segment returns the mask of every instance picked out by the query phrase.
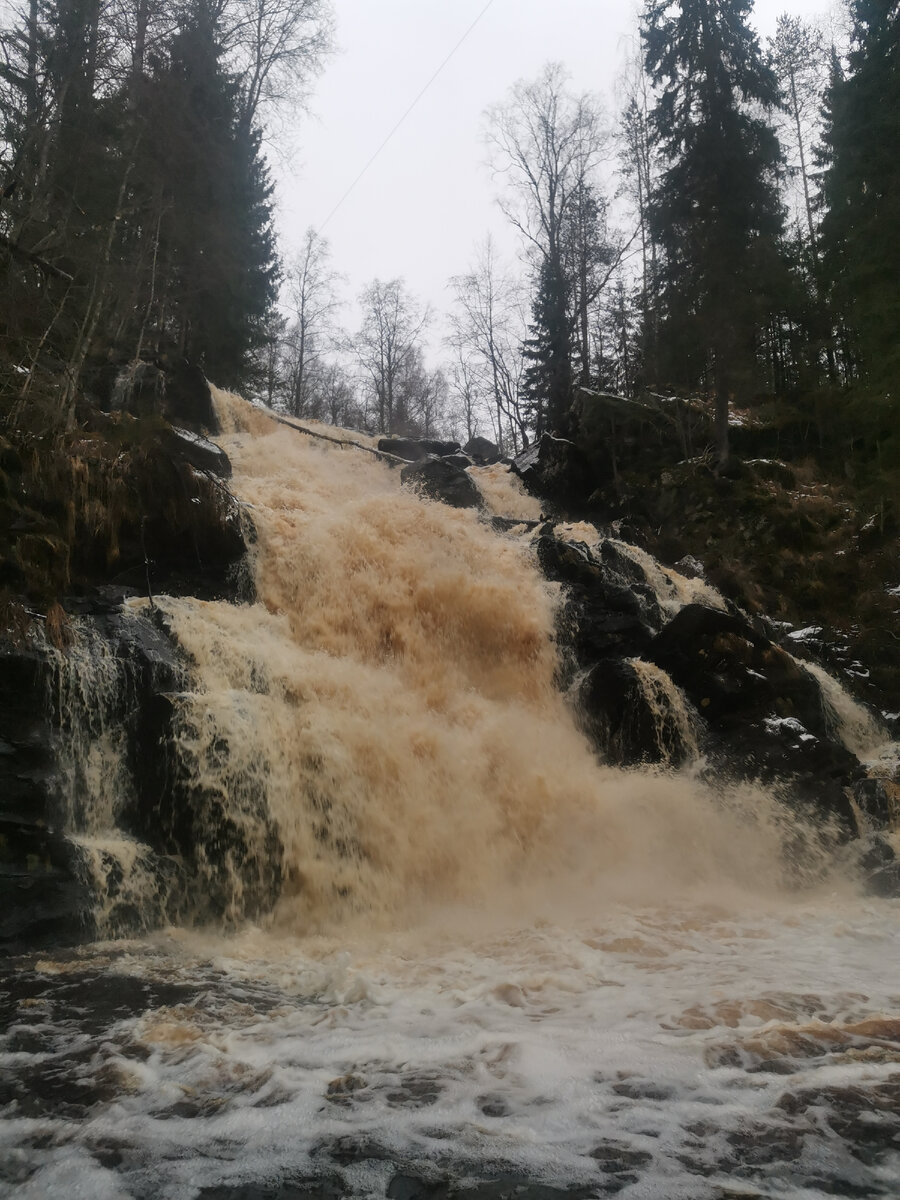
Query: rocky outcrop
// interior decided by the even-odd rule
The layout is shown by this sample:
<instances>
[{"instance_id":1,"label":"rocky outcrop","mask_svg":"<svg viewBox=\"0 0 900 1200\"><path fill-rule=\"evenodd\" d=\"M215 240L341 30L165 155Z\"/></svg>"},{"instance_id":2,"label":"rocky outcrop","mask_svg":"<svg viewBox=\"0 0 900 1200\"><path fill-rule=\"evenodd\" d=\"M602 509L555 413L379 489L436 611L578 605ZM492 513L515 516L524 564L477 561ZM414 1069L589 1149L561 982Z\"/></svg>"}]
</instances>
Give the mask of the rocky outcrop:
<instances>
[{"instance_id":1,"label":"rocky outcrop","mask_svg":"<svg viewBox=\"0 0 900 1200\"><path fill-rule=\"evenodd\" d=\"M161 610L98 606L92 614L71 618L67 647L56 649L38 626L17 645L0 646L0 838L0 952L101 936L116 936L179 919L224 920L267 912L279 892L281 876L281 846L260 794L239 814L196 754L178 704L191 687L191 668L173 641ZM228 746L219 738L214 754L228 758ZM100 815L114 803L115 825ZM102 753L105 776L98 777L97 753Z\"/></svg>"},{"instance_id":2,"label":"rocky outcrop","mask_svg":"<svg viewBox=\"0 0 900 1200\"><path fill-rule=\"evenodd\" d=\"M591 466L582 451L571 441L549 434L544 434L531 446L513 460L511 468L533 495L561 504L578 502L589 493L592 474Z\"/></svg>"},{"instance_id":3,"label":"rocky outcrop","mask_svg":"<svg viewBox=\"0 0 900 1200\"><path fill-rule=\"evenodd\" d=\"M459 508L479 508L482 504L482 497L477 487L464 468L445 458L431 456L402 468L401 479L404 486L411 488L426 497Z\"/></svg>"},{"instance_id":4,"label":"rocky outcrop","mask_svg":"<svg viewBox=\"0 0 900 1200\"><path fill-rule=\"evenodd\" d=\"M203 431L215 434L219 429L208 384L200 368L186 360L167 365L154 362L139 361L120 365L99 367L89 379L101 408L108 412L121 412L137 418L157 417L176 425L182 425L196 432Z\"/></svg>"},{"instance_id":5,"label":"rocky outcrop","mask_svg":"<svg viewBox=\"0 0 900 1200\"><path fill-rule=\"evenodd\" d=\"M775 786L791 806L828 825L836 842L857 836L859 830L850 795L876 826L884 826L895 802L894 784L867 779L859 760L840 742L818 680L768 635L762 622L753 622L732 606L689 600L688 581L658 567L649 572L649 558L605 537L592 546L567 540L564 531L548 523L535 532L535 550L544 575L565 587L558 623L564 666L562 685L571 690L585 729L604 759L620 765L659 763L675 765L702 753L710 779L732 778Z\"/></svg>"},{"instance_id":6,"label":"rocky outcrop","mask_svg":"<svg viewBox=\"0 0 900 1200\"><path fill-rule=\"evenodd\" d=\"M51 653L25 640L0 643L0 856L0 949L15 945L39 946L53 941L76 940L84 931L89 892L75 875L75 847L56 831L59 815L51 784L55 772L54 727L47 702L52 674Z\"/></svg>"},{"instance_id":7,"label":"rocky outcrop","mask_svg":"<svg viewBox=\"0 0 900 1200\"><path fill-rule=\"evenodd\" d=\"M107 413L85 407L77 431L54 438L18 434L19 442L0 444L0 651L0 946L77 940L92 933L126 931L169 917L186 907L224 913L231 902L233 885L251 856L239 830L230 835L223 819L211 841L197 834L216 802L180 784L179 810L193 827L187 834L161 821L160 795L153 790L162 749L147 736L169 696L184 686L186 669L155 609L122 607L128 597L187 594L203 598L247 599L252 591L249 573L240 569L255 531L225 481L232 471L226 454L200 431L216 427L209 389L200 372L187 366L167 372L152 364L135 364L108 381ZM70 797L89 793L93 745L115 760L116 829L98 830ZM264 884L246 884L250 909ZM277 864L278 848L269 838L265 852Z\"/></svg>"},{"instance_id":8,"label":"rocky outcrop","mask_svg":"<svg viewBox=\"0 0 900 1200\"><path fill-rule=\"evenodd\" d=\"M489 465L501 460L501 453L499 448L496 444L481 436L473 436L463 448L463 452L471 458L476 465Z\"/></svg>"},{"instance_id":9,"label":"rocky outcrop","mask_svg":"<svg viewBox=\"0 0 900 1200\"><path fill-rule=\"evenodd\" d=\"M570 676L590 668L601 658L627 657L641 654L664 621L655 596L645 581L638 582L611 563L605 562L585 545L569 542L555 536L552 525L544 525L535 542L537 560L546 579L566 585L558 621L563 646L567 649Z\"/></svg>"},{"instance_id":10,"label":"rocky outcrop","mask_svg":"<svg viewBox=\"0 0 900 1200\"><path fill-rule=\"evenodd\" d=\"M93 587L110 582L142 590L192 594L207 598L234 594L235 567L244 558L252 531L251 521L225 485L231 469L226 454L207 438L183 426L168 425L154 418L149 424L124 412L108 415L93 410L77 431L54 438L22 434L18 445L5 448L6 471L0 471L0 585L29 598L29 603L46 605L64 595L90 594Z\"/></svg>"}]
</instances>

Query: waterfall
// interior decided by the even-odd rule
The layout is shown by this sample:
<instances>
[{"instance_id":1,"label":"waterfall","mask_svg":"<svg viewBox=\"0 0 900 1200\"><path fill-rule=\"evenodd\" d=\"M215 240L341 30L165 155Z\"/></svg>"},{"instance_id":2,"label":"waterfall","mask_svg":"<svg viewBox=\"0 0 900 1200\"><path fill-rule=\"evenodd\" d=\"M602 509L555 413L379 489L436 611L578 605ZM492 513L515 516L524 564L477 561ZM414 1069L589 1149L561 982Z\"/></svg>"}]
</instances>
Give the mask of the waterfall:
<instances>
[{"instance_id":1,"label":"waterfall","mask_svg":"<svg viewBox=\"0 0 900 1200\"><path fill-rule=\"evenodd\" d=\"M88 620L75 621L73 647L55 654L54 705L61 718L58 795L83 878L96 898L93 922L99 934L186 920L236 924L249 917L300 935L360 922L388 927L414 922L427 907L529 903L534 894L660 897L696 887L779 887L786 842L815 857L815 839L785 836L796 819L763 788L729 787L665 773L599 766L589 730L559 688L556 618L563 591L537 570L531 531L539 507L508 472L495 467L470 469L490 509L508 519L501 535L475 511L454 509L411 493L363 435L343 446L277 422L241 398L213 389L236 494L253 532L249 562L255 600L242 603L165 596L128 602L119 618L119 643L141 627L179 652L153 689L149 724L121 643L116 650ZM657 761L671 766L699 758L698 718L664 669L636 655L624 660ZM654 594L668 614L695 599L717 608L725 602L707 585L661 567L651 556L583 525L560 527L563 537L594 543ZM612 761L638 762L629 749Z\"/></svg>"},{"instance_id":2,"label":"waterfall","mask_svg":"<svg viewBox=\"0 0 900 1200\"><path fill-rule=\"evenodd\" d=\"M257 529L252 562L258 598L254 605L161 599L174 635L193 663L191 688L177 696L173 737L183 772L238 838L227 872L234 881L228 911L240 915L246 886L274 871L281 881L274 923L301 933L357 918L386 924L414 920L424 905L479 902L534 889L537 880L568 889L679 888L696 882L777 880L784 813L762 791L725 804L711 791L688 781L600 768L555 683L554 613L559 591L539 576L526 537L499 536L473 512L455 510L400 490L398 474L369 454L315 440L275 423L236 397L214 392L234 470L234 487ZM665 683L656 676L647 684L662 705ZM686 713L678 729L695 745Z\"/></svg>"},{"instance_id":3,"label":"waterfall","mask_svg":"<svg viewBox=\"0 0 900 1200\"><path fill-rule=\"evenodd\" d=\"M70 629L71 643L63 650L44 644L49 663L47 704L57 721L56 771L51 785L59 825L65 830L74 852L74 870L94 903L90 912L82 915L94 935L108 937L160 924L170 913L170 901L177 884L178 865L165 860L149 846L123 830L123 819L138 806L128 724L135 706L134 664L123 654L115 638L87 618L73 618ZM125 607L121 616L125 628L139 610Z\"/></svg>"},{"instance_id":4,"label":"waterfall","mask_svg":"<svg viewBox=\"0 0 900 1200\"><path fill-rule=\"evenodd\" d=\"M744 628L733 612L676 609L705 591L587 525L533 529L535 505L501 469L469 469L499 521L415 496L361 434L358 448L315 439L224 393L215 393L247 527L252 584L241 603L162 595L74 621L68 650L40 649L50 676L45 738L58 737L55 801L93 899L97 944L0 960L3 1162L0 1186L23 1196L516 1196L769 1194L881 1194L894 1176L896 1096L888 1085L898 1057L896 900L860 894L819 828L805 826L765 788L721 779L702 705L705 691L650 661L654 641L698 616L712 635L685 643L687 655L731 650L737 682L776 704L786 656L766 640L760 649L729 631ZM574 601L582 569L605 587L596 621L638 621L646 646L588 659L613 730L641 710L634 768L601 766L577 708L559 689L560 614ZM594 545L565 582L549 583L538 569L540 549L561 536ZM872 744L844 692L821 677L838 723ZM744 722L737 752L762 748L771 735ZM696 772L663 769L697 752L700 728L706 758ZM802 697L817 714L818 692L803 678ZM798 752L778 741L789 771Z\"/></svg>"},{"instance_id":5,"label":"waterfall","mask_svg":"<svg viewBox=\"0 0 900 1200\"><path fill-rule=\"evenodd\" d=\"M828 722L843 745L863 762L876 762L880 756L893 748L887 731L867 708L852 697L833 676L818 664L801 660L797 660L805 671L812 675L819 685Z\"/></svg>"},{"instance_id":6,"label":"waterfall","mask_svg":"<svg viewBox=\"0 0 900 1200\"><path fill-rule=\"evenodd\" d=\"M700 752L696 724L696 716L681 690L677 687L667 673L654 664L637 658L627 660L639 683L646 707L652 717L656 742L661 763L679 763L685 760L693 761L699 758Z\"/></svg>"},{"instance_id":7,"label":"waterfall","mask_svg":"<svg viewBox=\"0 0 900 1200\"><path fill-rule=\"evenodd\" d=\"M640 568L647 583L655 594L661 609L672 616L687 604L700 603L712 608L726 610L725 600L718 591L702 579L691 579L670 568L663 567L650 553L636 546L614 539L607 540L620 553Z\"/></svg>"}]
</instances>

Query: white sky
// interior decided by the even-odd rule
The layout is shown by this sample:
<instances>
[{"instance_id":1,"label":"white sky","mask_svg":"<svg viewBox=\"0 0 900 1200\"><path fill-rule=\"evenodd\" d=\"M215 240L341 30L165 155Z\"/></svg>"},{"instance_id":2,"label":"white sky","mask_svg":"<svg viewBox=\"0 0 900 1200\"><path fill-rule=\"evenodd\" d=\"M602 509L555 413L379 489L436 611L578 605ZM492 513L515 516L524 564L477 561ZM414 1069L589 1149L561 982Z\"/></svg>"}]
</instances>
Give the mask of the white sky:
<instances>
[{"instance_id":1,"label":"white sky","mask_svg":"<svg viewBox=\"0 0 900 1200\"><path fill-rule=\"evenodd\" d=\"M512 252L513 242L495 202L498 188L487 166L483 115L486 108L502 100L515 80L535 77L548 60L562 61L570 71L573 91L595 91L615 115L614 87L636 27L639 5L632 0L493 0L491 7L323 231L332 246L334 266L347 277L346 294L352 300L370 279L404 277L412 292L439 310L448 308L447 279L468 269L475 244L492 230L502 249ZM279 170L279 223L286 257L308 226L321 224L422 87L483 8L486 0L334 0L339 48L316 83L309 116L301 121L294 160ZM755 24L763 37L773 32L778 13L812 16L826 9L829 0L757 0Z\"/></svg>"}]
</instances>

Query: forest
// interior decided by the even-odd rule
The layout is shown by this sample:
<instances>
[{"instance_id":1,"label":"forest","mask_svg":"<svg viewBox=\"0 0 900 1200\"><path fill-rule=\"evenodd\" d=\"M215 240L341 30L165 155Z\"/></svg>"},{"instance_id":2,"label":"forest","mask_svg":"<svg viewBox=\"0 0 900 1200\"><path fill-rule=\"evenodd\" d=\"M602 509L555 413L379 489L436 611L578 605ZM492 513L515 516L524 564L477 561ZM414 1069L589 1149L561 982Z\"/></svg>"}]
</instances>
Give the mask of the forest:
<instances>
[{"instance_id":1,"label":"forest","mask_svg":"<svg viewBox=\"0 0 900 1200\"><path fill-rule=\"evenodd\" d=\"M269 125L302 103L333 44L333 14L322 0L30 0L8 9L0 40L0 249L3 257L0 404L8 426L71 432L82 397L108 407L111 390L142 363L196 362L210 379L295 415L384 433L486 435L512 455L546 431L571 432L573 403L582 389L625 397L682 397L707 407L715 432L707 450L721 469L730 461L730 414L753 407L766 422L799 428L811 452L879 480L880 493L893 503L900 310L898 5L892 0L850 0L831 26L784 14L765 45L753 31L751 0L647 0L640 22L638 48L622 71L620 112L609 113L594 94L573 94L563 66L549 63L537 79L518 83L485 114L485 132L503 210L521 240L522 254L513 270L488 239L450 282L452 310L436 315L399 279L373 280L358 298L359 329L341 328L341 290L326 237L311 227L296 254L279 256L266 138ZM439 328L438 365L428 334Z\"/></svg>"}]
</instances>

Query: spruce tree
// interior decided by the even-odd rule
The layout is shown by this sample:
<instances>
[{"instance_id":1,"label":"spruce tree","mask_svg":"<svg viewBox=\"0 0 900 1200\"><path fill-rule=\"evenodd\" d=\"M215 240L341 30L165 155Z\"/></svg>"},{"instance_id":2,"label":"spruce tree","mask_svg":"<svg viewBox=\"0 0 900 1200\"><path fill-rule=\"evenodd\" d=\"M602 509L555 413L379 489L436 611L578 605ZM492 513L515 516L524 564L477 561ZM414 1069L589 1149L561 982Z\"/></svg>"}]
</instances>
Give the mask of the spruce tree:
<instances>
[{"instance_id":1,"label":"spruce tree","mask_svg":"<svg viewBox=\"0 0 900 1200\"><path fill-rule=\"evenodd\" d=\"M158 66L149 88L142 184L148 199L148 210L158 213L159 243L156 290L167 327L175 332L180 352L201 364L212 379L231 387L245 382L249 356L264 341L266 321L275 299L277 272L270 203L271 189L260 149L261 133L240 122L239 83L223 69L216 25L208 5L200 0L172 41L167 59Z\"/></svg>"},{"instance_id":2,"label":"spruce tree","mask_svg":"<svg viewBox=\"0 0 900 1200\"><path fill-rule=\"evenodd\" d=\"M546 430L563 432L573 395L572 348L572 325L570 317L569 282L561 263L548 256L541 261L536 292L533 300L530 336L525 342L523 354L529 364L525 371L523 384L524 402L529 421L538 439Z\"/></svg>"},{"instance_id":3,"label":"spruce tree","mask_svg":"<svg viewBox=\"0 0 900 1200\"><path fill-rule=\"evenodd\" d=\"M783 276L776 246L784 224L777 184L781 148L764 114L779 102L778 82L762 56L758 38L747 25L751 0L649 0L642 27L646 69L660 93L651 117L654 144L665 166L651 195L651 227L664 255L661 270L660 382L689 387L711 384L716 397L717 456L720 466L728 462L728 400L753 388L758 336L774 307Z\"/></svg>"},{"instance_id":4,"label":"spruce tree","mask_svg":"<svg viewBox=\"0 0 900 1200\"><path fill-rule=\"evenodd\" d=\"M826 272L832 284L836 302L851 327L865 377L876 387L895 387L900 376L900 94L900 5L897 0L850 0L853 23L852 45L846 77L835 63L827 99L823 189L826 211L821 230Z\"/></svg>"}]
</instances>

